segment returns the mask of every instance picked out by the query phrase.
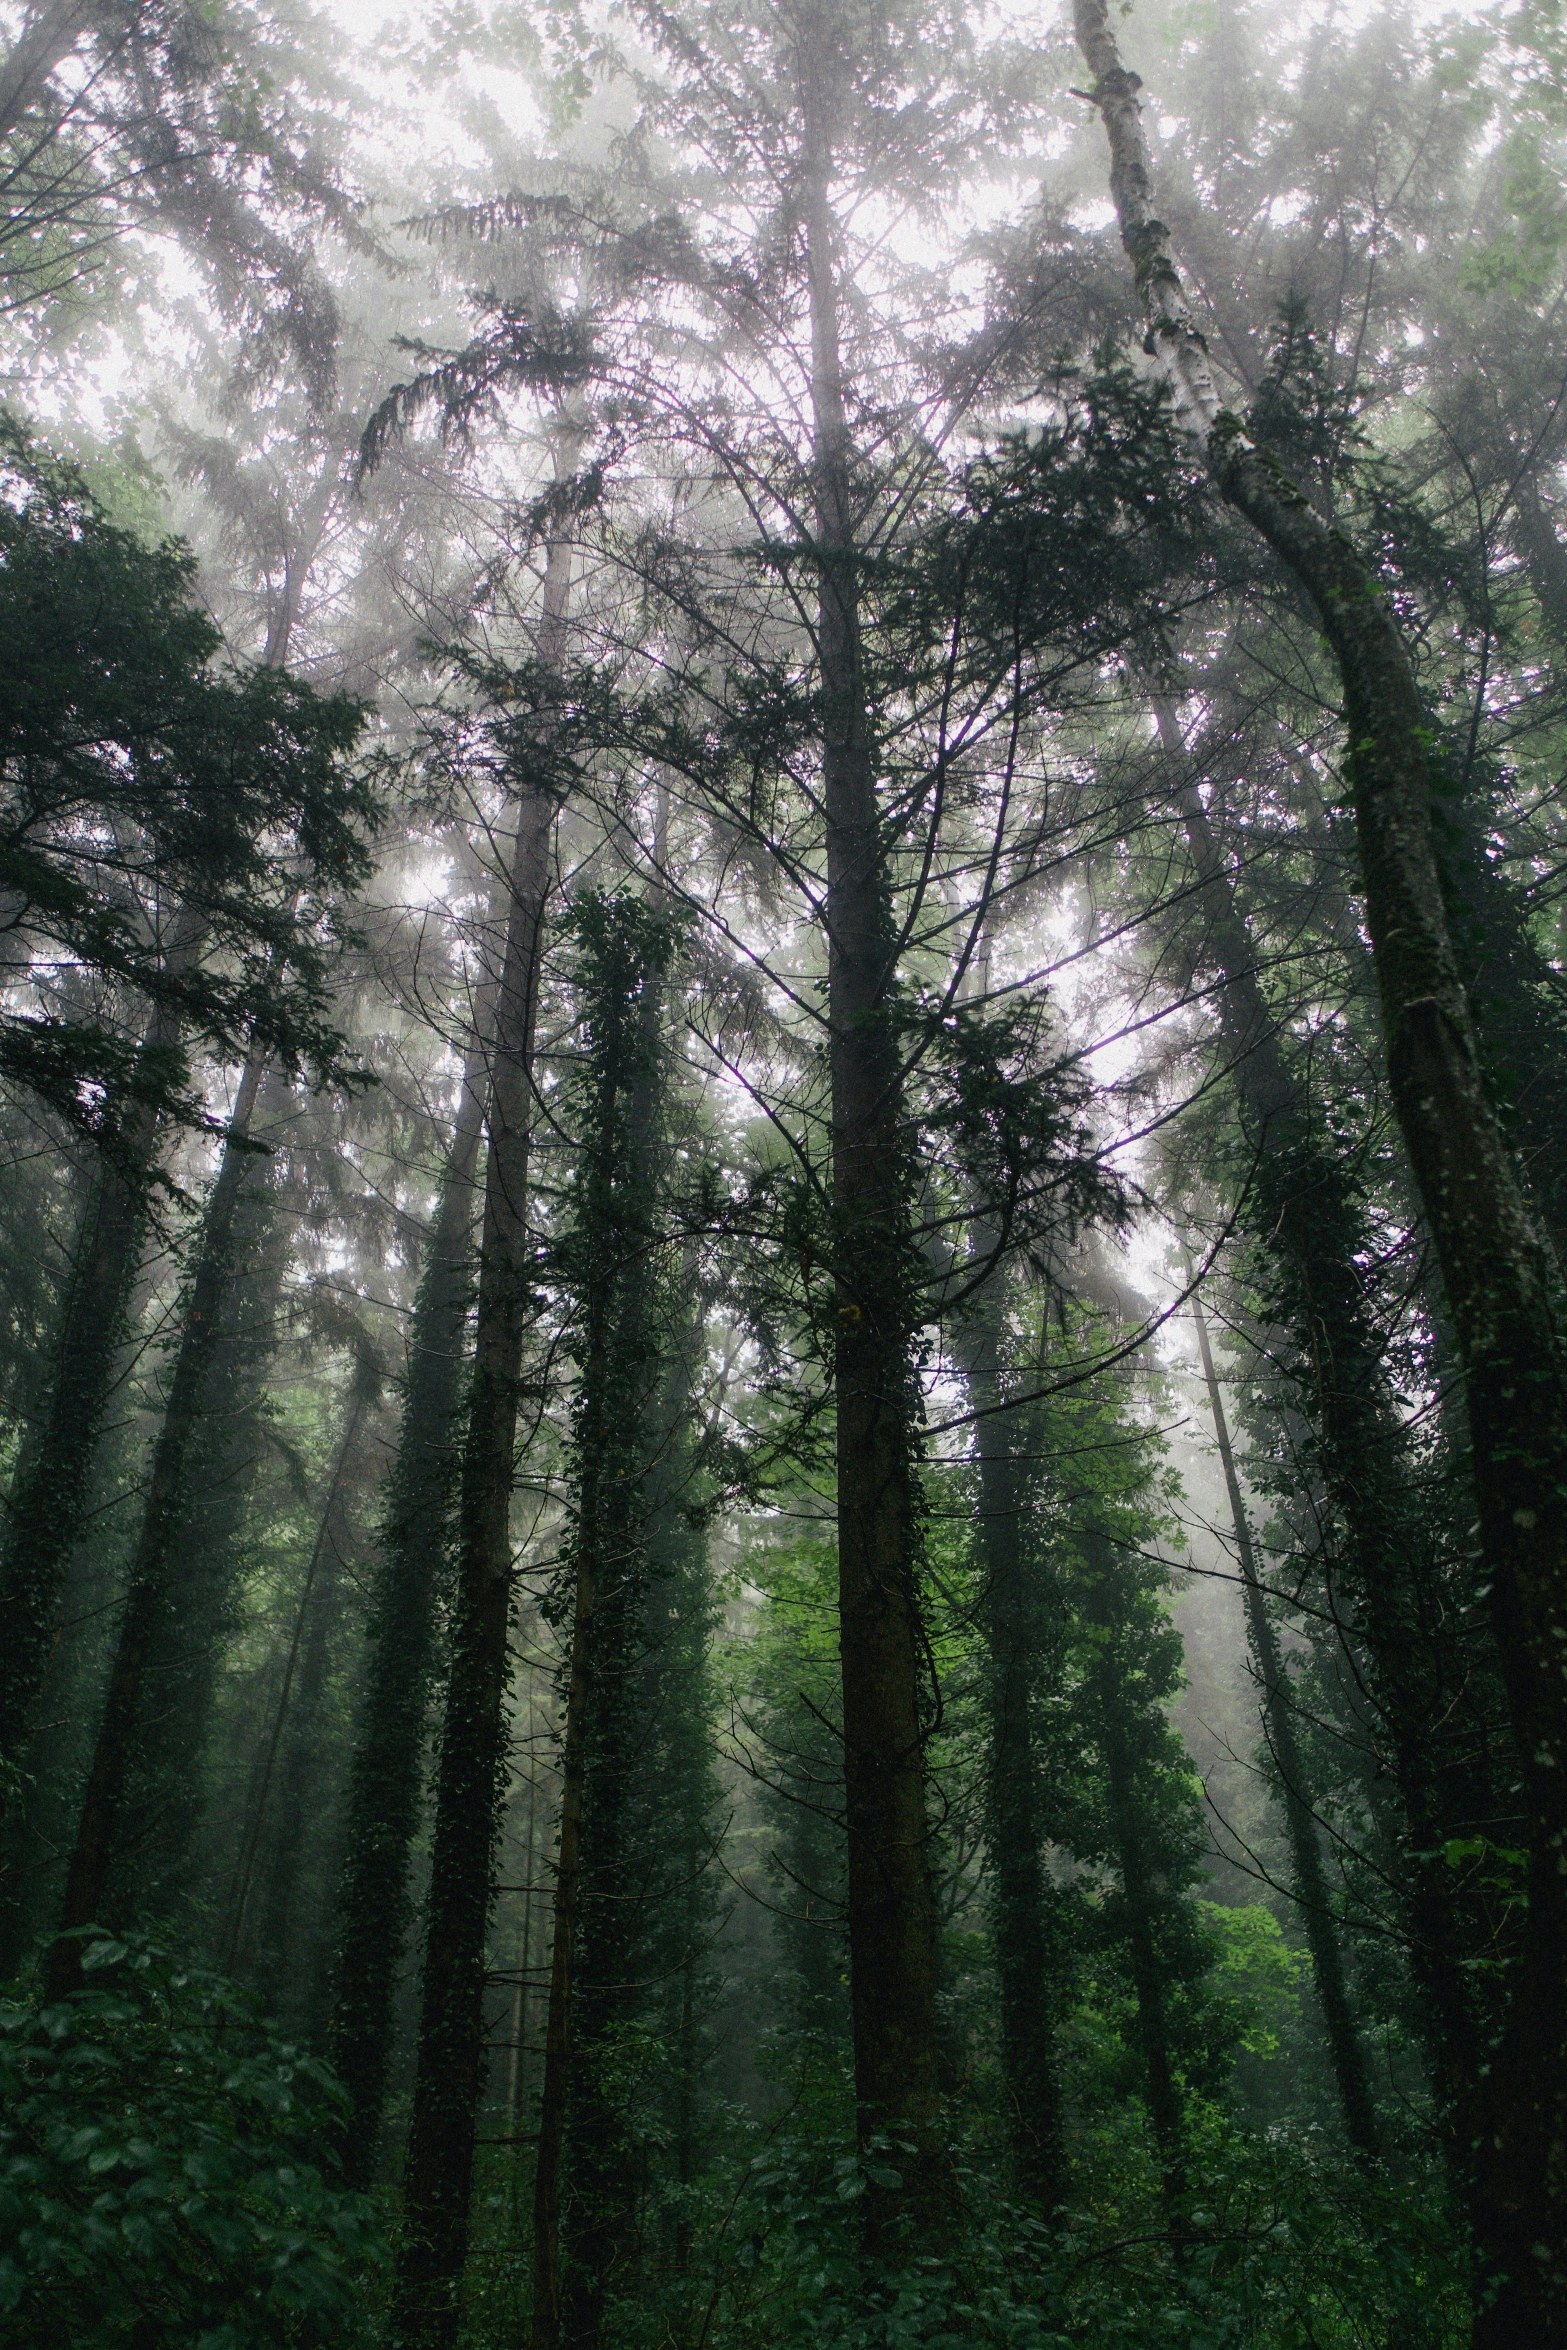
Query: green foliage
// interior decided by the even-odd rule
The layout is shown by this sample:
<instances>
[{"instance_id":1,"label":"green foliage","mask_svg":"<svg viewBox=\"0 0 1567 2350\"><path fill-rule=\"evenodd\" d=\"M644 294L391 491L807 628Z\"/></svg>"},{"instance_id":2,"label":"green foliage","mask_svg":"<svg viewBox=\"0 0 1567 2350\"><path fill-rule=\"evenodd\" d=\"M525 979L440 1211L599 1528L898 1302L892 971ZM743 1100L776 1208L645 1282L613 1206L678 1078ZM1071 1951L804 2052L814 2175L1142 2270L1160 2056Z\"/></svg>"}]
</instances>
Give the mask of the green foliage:
<instances>
[{"instance_id":1,"label":"green foliage","mask_svg":"<svg viewBox=\"0 0 1567 2350\"><path fill-rule=\"evenodd\" d=\"M1128 2199L1123 2171L1119 2196L1079 2200L1050 2222L998 2196L984 2168L959 2168L965 2223L951 2257L921 2255L882 2269L864 2259L860 2219L867 2182L899 2161L895 2145L873 2145L862 2158L801 2133L775 2136L731 2187L705 2321L713 2350L948 2350L959 2343L991 2350L1066 2350L1067 2344L1130 2350L1360 2350L1395 2341L1401 2350L1461 2350L1469 2335L1465 2271L1452 2250L1438 2181L1420 2174L1399 2184L1368 2179L1314 2138L1217 2132L1194 2168L1189 2212L1179 2229Z\"/></svg>"},{"instance_id":2,"label":"green foliage","mask_svg":"<svg viewBox=\"0 0 1567 2350\"><path fill-rule=\"evenodd\" d=\"M52 2339L88 2350L169 2340L217 2350L317 2339L345 2344L357 2338L362 2281L382 2256L369 2203L342 2190L320 2149L338 2091L324 2067L282 2041L232 1985L140 1939L86 1944L88 1989L41 2013L15 2001L0 2008L0 2344L24 2347Z\"/></svg>"},{"instance_id":3,"label":"green foliage","mask_svg":"<svg viewBox=\"0 0 1567 2350\"><path fill-rule=\"evenodd\" d=\"M350 763L366 714L346 696L323 696L277 669L219 670L220 635L193 595L194 557L172 540L151 547L108 519L79 475L41 449L12 417L0 417L0 871L20 972L0 1025L0 1070L107 1144L134 1101L193 1126L212 1122L191 1089L183 1041L138 1044L139 1007L150 1000L177 1029L237 1061L251 1041L341 1082L350 1072L328 999L335 902L365 877L379 807L366 770Z\"/></svg>"}]
</instances>

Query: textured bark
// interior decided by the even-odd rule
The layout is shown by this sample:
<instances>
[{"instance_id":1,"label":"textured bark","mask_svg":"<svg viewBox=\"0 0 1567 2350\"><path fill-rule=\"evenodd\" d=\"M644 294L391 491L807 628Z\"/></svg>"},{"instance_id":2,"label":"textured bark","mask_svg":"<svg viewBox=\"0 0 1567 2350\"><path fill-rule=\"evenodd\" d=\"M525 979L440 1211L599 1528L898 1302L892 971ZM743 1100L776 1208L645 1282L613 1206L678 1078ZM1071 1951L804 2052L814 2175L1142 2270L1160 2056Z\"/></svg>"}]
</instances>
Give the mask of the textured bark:
<instances>
[{"instance_id":1,"label":"textured bark","mask_svg":"<svg viewBox=\"0 0 1567 2350\"><path fill-rule=\"evenodd\" d=\"M1163 365L1177 417L1199 448L1222 496L1251 523L1310 599L1342 679L1357 840L1386 1038L1391 1097L1438 1258L1468 1385L1477 1497L1492 1619L1524 1781L1530 1857L1524 1949L1513 1974L1506 2024L1487 2068L1472 2220L1484 2268L1474 2338L1488 2350L1548 2350L1567 2329L1567 1507L1567 1325L1555 1256L1529 1216L1484 1081L1474 1026L1449 931L1433 834L1429 723L1390 601L1367 561L1219 402L1163 224L1156 218L1135 78L1122 65L1105 0L1075 0L1075 23L1111 148L1111 190L1154 350Z\"/></svg>"},{"instance_id":2,"label":"textured bark","mask_svg":"<svg viewBox=\"0 0 1567 2350\"><path fill-rule=\"evenodd\" d=\"M658 1378L648 1323L653 1265L650 1224L662 1107L662 973L651 953L631 949L606 972L588 1008L597 1066L591 1145L573 1240L581 1254L584 1339L574 1441L576 1505L572 1546L572 1625L562 1743L563 1793L534 2209L534 2289L531 2350L599 2350L608 2296L631 2230L636 2188L617 2115L603 2092L597 2069L611 2027L626 2011L641 1918L627 1866L628 1823L640 1725L633 1668L643 1628L650 1490L647 1476L650 1388Z\"/></svg>"},{"instance_id":3,"label":"textured bark","mask_svg":"<svg viewBox=\"0 0 1567 2350\"><path fill-rule=\"evenodd\" d=\"M392 2313L391 2339L424 2350L446 2350L456 2337L483 2060L487 1929L492 1905L498 1810L503 1786L512 1562L509 1525L524 1343L531 1297L527 1215L534 1037L555 802L552 793L524 774L518 777L519 797L486 1124L488 1141L473 1369L460 1477L455 1616L441 1732L415 2098L405 2172L404 2219ZM548 667L560 658L569 585L570 549L558 541L548 555L539 655Z\"/></svg>"},{"instance_id":4,"label":"textured bark","mask_svg":"<svg viewBox=\"0 0 1567 2350\"><path fill-rule=\"evenodd\" d=\"M898 2227L912 2224L927 2243L950 2227L951 2199L941 2142L935 1915L928 1856L921 1688L923 1649L915 1580L917 1544L909 1254L901 1061L892 1015L895 947L863 667L848 428L841 361L834 225L828 196L831 44L820 24L803 64L805 219L810 291L822 774L826 827L829 1056L837 1330L835 1368L840 1628L847 1828L848 1924L857 2114L861 2143L884 2132L915 2149L897 2160L899 2188L872 2188L868 2201L873 2240L889 2246Z\"/></svg>"},{"instance_id":5,"label":"textured bark","mask_svg":"<svg viewBox=\"0 0 1567 2350\"><path fill-rule=\"evenodd\" d=\"M342 2140L345 2175L363 2188L373 2175L391 2054L396 1981L409 1927L411 1853L419 1816L438 1598L444 1576L467 1315L471 1291L475 1182L484 1124L485 1042L468 1062L436 1215L425 1243L425 1261L413 1319L402 1419L366 1644L365 1668L350 1775L329 2052L350 2099Z\"/></svg>"},{"instance_id":6,"label":"textured bark","mask_svg":"<svg viewBox=\"0 0 1567 2350\"><path fill-rule=\"evenodd\" d=\"M100 1921L141 1708L145 1675L168 1613L188 1468L220 1332L220 1317L231 1274L235 1216L251 1155L244 1147L265 1066L265 1056L254 1051L245 1063L218 1172L203 1221L198 1259L182 1324L170 1389L152 1463L149 1488L63 1898L59 1926L64 1934ZM50 1997L60 1997L80 1985L80 1943L60 1942L51 1951L46 1972Z\"/></svg>"},{"instance_id":7,"label":"textured bark","mask_svg":"<svg viewBox=\"0 0 1567 2350\"><path fill-rule=\"evenodd\" d=\"M10 1523L0 1575L0 1765L21 1766L54 1643L56 1604L68 1557L84 1526L90 1475L118 1366L145 1227L157 1136L156 1113L140 1104L131 1106L122 1122L116 1154L102 1156L80 1234L64 1308L49 1412L10 1503ZM200 939L197 926L183 919L170 948L171 965L183 971L194 961ZM160 1007L147 1024L146 1047L160 1053L176 1042L176 1020ZM18 1784L5 1774L0 1803L9 1804Z\"/></svg>"},{"instance_id":8,"label":"textured bark","mask_svg":"<svg viewBox=\"0 0 1567 2350\"><path fill-rule=\"evenodd\" d=\"M1462 2170L1470 2164L1484 2049L1468 1960L1485 1955L1490 1926L1469 1933L1457 1907L1457 1880L1442 1858L1445 1841L1474 1833L1484 1806L1441 1752L1441 1734L1467 1705L1467 1661L1452 1654L1452 1626L1444 1593L1426 1589L1421 1574L1421 1501L1408 1437L1357 1267L1356 1201L1342 1165L1310 1123L1262 991L1251 935L1199 792L1187 776L1175 792L1198 882L1197 900L1206 928L1205 957L1222 975L1218 1014L1248 1143L1256 1156L1248 1221L1256 1248L1273 1267L1295 1353L1293 1364L1333 1525L1333 1556L1324 1562L1338 1605L1347 1599L1357 1646L1364 1654L1404 1821L1405 1909L1413 1969L1425 2003L1425 2031L1449 2152ZM1162 697L1155 704L1162 745L1179 775L1187 755L1175 711Z\"/></svg>"},{"instance_id":9,"label":"textured bark","mask_svg":"<svg viewBox=\"0 0 1567 2350\"><path fill-rule=\"evenodd\" d=\"M576 1555L572 1625L560 1759L562 1794L555 1873L550 1973L535 2172L533 2222L533 2296L529 2350L557 2350L562 2338L564 2303L561 2251L561 2201L572 2032L572 1997L575 1984L575 1947L580 1915L583 1804L586 1738L598 1596L595 1552L590 1546Z\"/></svg>"},{"instance_id":10,"label":"textured bark","mask_svg":"<svg viewBox=\"0 0 1567 2350\"><path fill-rule=\"evenodd\" d=\"M1229 1501L1268 1746L1280 1780L1297 1904L1300 1908L1346 2133L1357 2154L1374 2159L1379 2152L1379 2140L1368 2072L1347 1989L1339 1937L1331 1910L1313 1806L1295 1733L1290 1696L1256 1560L1204 1316L1194 1296L1193 1309L1205 1382Z\"/></svg>"}]
</instances>

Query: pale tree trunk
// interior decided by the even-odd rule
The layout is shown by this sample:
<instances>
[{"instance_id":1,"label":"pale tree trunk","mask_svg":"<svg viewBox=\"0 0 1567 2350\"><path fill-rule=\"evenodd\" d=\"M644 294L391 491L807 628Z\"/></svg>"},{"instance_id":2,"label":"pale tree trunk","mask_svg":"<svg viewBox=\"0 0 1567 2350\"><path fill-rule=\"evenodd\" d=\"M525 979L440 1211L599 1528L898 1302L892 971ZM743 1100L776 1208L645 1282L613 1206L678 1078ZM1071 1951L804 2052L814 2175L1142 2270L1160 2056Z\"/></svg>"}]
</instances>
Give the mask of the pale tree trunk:
<instances>
[{"instance_id":1,"label":"pale tree trunk","mask_svg":"<svg viewBox=\"0 0 1567 2350\"><path fill-rule=\"evenodd\" d=\"M905 2224L928 2243L951 2227L951 2197L942 2145L935 1911L928 1852L922 1706L923 1641L916 1587L916 1393L910 1357L913 1272L908 1227L901 1051L892 1016L896 949L863 668L849 433L841 362L835 225L829 205L831 30L818 21L803 63L805 217L810 289L823 796L826 822L829 1061L835 1266L838 1549L851 2002L860 2143L885 2135L913 2148L890 2159L899 2187L872 2186L867 2198L873 2240L889 2249Z\"/></svg>"},{"instance_id":2,"label":"pale tree trunk","mask_svg":"<svg viewBox=\"0 0 1567 2350\"><path fill-rule=\"evenodd\" d=\"M280 1689L250 1808L251 1816L233 1897L225 1963L232 1972L240 1952L274 1772L288 1716L295 1679L315 1609L318 1582L345 1476L356 1445L363 1415L375 1389L361 1368L356 1373L348 1416L336 1452L303 1581Z\"/></svg>"},{"instance_id":3,"label":"pale tree trunk","mask_svg":"<svg viewBox=\"0 0 1567 2350\"><path fill-rule=\"evenodd\" d=\"M1315 1817L1295 1730L1290 1694L1256 1559L1204 1315L1195 1295L1192 1304L1202 1367L1230 1507L1250 1639L1258 1677L1267 1743L1281 1784L1296 1899L1305 1932L1346 2134L1357 2154L1372 2160L1380 2150L1368 2072L1347 1989L1337 1925L1332 1914Z\"/></svg>"},{"instance_id":4,"label":"pale tree trunk","mask_svg":"<svg viewBox=\"0 0 1567 2350\"><path fill-rule=\"evenodd\" d=\"M1486 2272L1476 2307L1475 2342L1493 2350L1554 2350L1567 2330L1567 1504L1567 1324L1553 1252L1530 1218L1484 1082L1471 1012L1450 937L1433 834L1429 722L1390 600L1370 564L1220 403L1163 224L1156 217L1135 77L1123 67L1105 0L1074 0L1076 29L1111 149L1111 190L1148 328L1181 425L1198 447L1223 498L1251 522L1309 597L1342 677L1357 839L1386 1039L1391 1096L1443 1277L1468 1388L1477 1499L1493 1626L1522 1768L1530 1850L1527 1917L1504 2028L1487 2073L1470 2215Z\"/></svg>"}]
</instances>

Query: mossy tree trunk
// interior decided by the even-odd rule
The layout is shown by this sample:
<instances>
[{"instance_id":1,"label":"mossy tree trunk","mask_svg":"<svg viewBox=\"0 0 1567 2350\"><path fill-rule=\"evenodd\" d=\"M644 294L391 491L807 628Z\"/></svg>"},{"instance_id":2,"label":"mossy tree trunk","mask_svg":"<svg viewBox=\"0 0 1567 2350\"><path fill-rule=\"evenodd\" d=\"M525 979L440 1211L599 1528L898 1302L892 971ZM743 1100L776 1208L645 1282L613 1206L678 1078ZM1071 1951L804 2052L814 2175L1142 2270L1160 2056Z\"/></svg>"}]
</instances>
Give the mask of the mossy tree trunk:
<instances>
[{"instance_id":1,"label":"mossy tree trunk","mask_svg":"<svg viewBox=\"0 0 1567 2350\"><path fill-rule=\"evenodd\" d=\"M1549 2350L1567 2327L1567 1503L1567 1317L1555 1255L1529 1215L1485 1082L1474 1022L1453 946L1433 829L1432 729L1390 599L1370 563L1219 401L1163 223L1157 219L1135 76L1123 67L1105 0L1075 0L1075 25L1111 150L1111 191L1154 350L1163 365L1177 419L1199 448L1220 494L1253 525L1308 598L1342 679L1356 837L1382 1011L1392 1101L1438 1259L1467 1382L1476 1490L1492 1621L1523 1774L1530 1856L1523 1950L1512 1971L1505 2023L1484 2074L1470 2215L1484 2266L1473 2330L1484 2350Z\"/></svg>"}]
</instances>

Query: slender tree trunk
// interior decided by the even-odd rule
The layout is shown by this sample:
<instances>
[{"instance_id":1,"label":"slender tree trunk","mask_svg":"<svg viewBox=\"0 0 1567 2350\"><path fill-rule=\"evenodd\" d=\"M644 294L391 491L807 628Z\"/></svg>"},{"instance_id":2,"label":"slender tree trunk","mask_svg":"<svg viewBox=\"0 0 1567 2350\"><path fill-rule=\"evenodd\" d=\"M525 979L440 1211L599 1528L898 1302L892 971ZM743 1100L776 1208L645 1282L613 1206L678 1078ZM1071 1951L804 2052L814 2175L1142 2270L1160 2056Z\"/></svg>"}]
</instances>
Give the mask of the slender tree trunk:
<instances>
[{"instance_id":1,"label":"slender tree trunk","mask_svg":"<svg viewBox=\"0 0 1567 2350\"><path fill-rule=\"evenodd\" d=\"M598 1588L593 1547L580 1544L575 1559L573 1614L560 1753L561 1801L554 1892L550 1971L535 2175L533 2223L533 2301L529 2350L560 2350L565 2306L561 2254L561 2203L575 1984L575 1948L581 1910L583 1809L588 1713L591 1699Z\"/></svg>"},{"instance_id":2,"label":"slender tree trunk","mask_svg":"<svg viewBox=\"0 0 1567 2350\"><path fill-rule=\"evenodd\" d=\"M826 824L829 1059L835 1264L838 1547L851 1997L859 2142L886 2134L915 2149L896 2158L899 2188L872 2187L866 2199L872 2242L888 2248L905 2222L930 2243L951 2227L951 2194L942 2142L935 1908L928 1853L922 1707L923 1643L916 1586L915 1390L910 1359L912 1299L900 1045L892 1018L895 944L863 667L851 463L840 346L836 246L829 196L831 31L815 22L803 59L805 221L810 290L823 794Z\"/></svg>"},{"instance_id":3,"label":"slender tree trunk","mask_svg":"<svg viewBox=\"0 0 1567 2350\"><path fill-rule=\"evenodd\" d=\"M235 1886L225 1964L231 1973L239 1956L273 1778L307 1630L312 1621L317 1582L346 1471L373 1388L360 1372L356 1372L351 1405L330 1475L302 1587L280 1690L252 1801L250 1825Z\"/></svg>"},{"instance_id":4,"label":"slender tree trunk","mask_svg":"<svg viewBox=\"0 0 1567 2350\"><path fill-rule=\"evenodd\" d=\"M235 1216L251 1154L244 1148L265 1066L265 1056L254 1050L245 1063L217 1176L204 1217L196 1269L181 1329L171 1386L152 1464L149 1490L59 1918L62 1935L98 1922L116 1848L116 1838L142 1698L145 1670L166 1618L190 1455L200 1424L209 1371L217 1348L221 1313L230 1280ZM62 1941L51 1950L47 1971L50 1997L59 1998L80 1985L80 1944Z\"/></svg>"},{"instance_id":5,"label":"slender tree trunk","mask_svg":"<svg viewBox=\"0 0 1567 2350\"><path fill-rule=\"evenodd\" d=\"M64 1304L54 1384L47 1420L13 1499L0 1583L0 1766L21 1767L54 1642L56 1603L66 1563L84 1525L92 1466L117 1372L145 1226L157 1129L155 1113L142 1104L127 1110L114 1157L102 1156L78 1241L70 1286ZM161 1006L149 1020L145 1043L148 1052L166 1052L178 1036L173 1017ZM195 958L198 928L182 920L169 957L183 971ZM8 1769L0 1783L0 1803L9 1803L18 1784Z\"/></svg>"},{"instance_id":6,"label":"slender tree trunk","mask_svg":"<svg viewBox=\"0 0 1567 2350\"><path fill-rule=\"evenodd\" d=\"M994 1279L978 1291L969 1324L959 1335L956 1349L975 1412L980 1494L979 1553L983 1583L982 1618L987 1648L990 1749L987 1770L987 1857L1011 2142L1018 2181L1025 2194L1049 2212L1064 2198L1065 2171L1051 1986L1058 1964L1050 1932L1030 1712L1031 1682L1036 1650L1022 1550L1023 1481L1002 1413L1000 1309ZM993 1236L979 1233L974 1252L982 1258L995 1246Z\"/></svg>"},{"instance_id":7,"label":"slender tree trunk","mask_svg":"<svg viewBox=\"0 0 1567 2350\"><path fill-rule=\"evenodd\" d=\"M1135 78L1123 68L1105 0L1074 0L1076 28L1111 149L1111 190L1148 326L1180 423L1200 449L1221 495L1250 521L1311 600L1343 682L1357 838L1387 1046L1391 1097L1434 1244L1468 1381L1476 1492L1493 1627L1523 1774L1530 1849L1527 1914L1503 2032L1487 2068L1471 2215L1486 2270L1476 2308L1475 2341L1487 2350L1550 2350L1567 2330L1567 1505L1567 1320L1554 1253L1529 1216L1484 1080L1472 1015L1449 931L1432 823L1431 727L1387 591L1346 535L1324 522L1283 466L1249 440L1238 418L1221 408L1163 224L1157 221Z\"/></svg>"},{"instance_id":8,"label":"slender tree trunk","mask_svg":"<svg viewBox=\"0 0 1567 2350\"><path fill-rule=\"evenodd\" d=\"M410 1859L419 1817L438 1599L445 1573L466 1323L471 1290L475 1182L483 1129L487 1039L470 1058L413 1316L402 1421L366 1643L365 1669L350 1775L329 2052L350 2099L343 2130L343 2166L350 2183L363 2188L373 2175L392 2047L394 1992L411 1916Z\"/></svg>"},{"instance_id":9,"label":"slender tree trunk","mask_svg":"<svg viewBox=\"0 0 1567 2350\"><path fill-rule=\"evenodd\" d=\"M1157 1940L1158 1897L1147 1856L1118 1639L1114 1590L1116 1563L1111 1543L1099 1527L1085 1527L1082 1550L1093 1579L1087 1612L1104 1636L1094 1672L1095 1711L1106 1774L1111 1829L1122 1878L1128 1952L1144 2066L1148 2112L1159 2157L1164 2200L1173 2212L1185 2190L1185 2120L1172 2062L1163 1968Z\"/></svg>"},{"instance_id":10,"label":"slender tree trunk","mask_svg":"<svg viewBox=\"0 0 1567 2350\"><path fill-rule=\"evenodd\" d=\"M1300 1908L1347 2137L1359 2156L1375 2159L1380 2150L1369 2077L1346 1985L1341 1948L1331 1908L1314 1815L1295 1732L1289 1692L1255 1556L1203 1312L1195 1295L1192 1303L1203 1371L1230 1507L1246 1605L1248 1629L1259 1679L1267 1741L1281 1783L1297 1904Z\"/></svg>"},{"instance_id":11,"label":"slender tree trunk","mask_svg":"<svg viewBox=\"0 0 1567 2350\"><path fill-rule=\"evenodd\" d=\"M1451 2151L1462 2168L1479 2126L1475 2106L1482 2060L1479 2021L1464 1958L1481 1954L1458 1909L1456 1880L1441 1855L1446 1839L1473 1831L1476 1790L1454 1784L1437 1746L1440 1728L1461 1705L1466 1666L1453 1655L1448 1611L1422 1572L1423 1508L1407 1430L1389 1379L1356 1262L1359 1206L1356 1189L1330 1143L1310 1127L1303 1097L1286 1064L1260 983L1250 934L1198 789L1184 776L1175 791L1198 882L1208 958L1223 976L1218 1013L1249 1145L1254 1153L1252 1233L1282 1292L1279 1308L1296 1346L1295 1370L1338 1540L1325 1567L1349 1591L1356 1639L1366 1652L1405 1820L1406 1904L1413 1968L1425 1998L1428 2040ZM1155 703L1161 741L1178 776L1187 754L1177 715L1166 698Z\"/></svg>"},{"instance_id":12,"label":"slender tree trunk","mask_svg":"<svg viewBox=\"0 0 1567 2350\"><path fill-rule=\"evenodd\" d=\"M312 1969L301 1949L297 1924L301 1876L308 1835L321 1802L324 1754L322 1714L327 1692L333 1635L341 1613L341 1555L330 1529L311 1596L277 1772L272 1834L268 1837L255 1941L253 1980L264 2005L304 2038L311 2036L298 2020L310 2003Z\"/></svg>"},{"instance_id":13,"label":"slender tree trunk","mask_svg":"<svg viewBox=\"0 0 1567 2350\"><path fill-rule=\"evenodd\" d=\"M441 1734L415 2097L405 2173L404 2219L391 2324L392 2340L416 2350L444 2350L455 2341L483 2064L486 1940L493 1896L495 1842L506 1760L504 1705L508 1671L512 1558L509 1526L524 1342L531 1296L527 1217L534 1039L555 801L543 783L523 775L520 789L487 1118L488 1141L473 1370L459 1487L455 1618ZM570 571L569 547L557 540L547 558L539 658L553 669L562 653Z\"/></svg>"}]
</instances>

